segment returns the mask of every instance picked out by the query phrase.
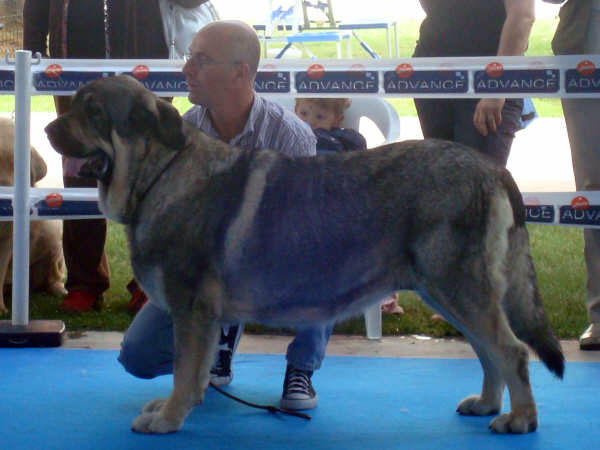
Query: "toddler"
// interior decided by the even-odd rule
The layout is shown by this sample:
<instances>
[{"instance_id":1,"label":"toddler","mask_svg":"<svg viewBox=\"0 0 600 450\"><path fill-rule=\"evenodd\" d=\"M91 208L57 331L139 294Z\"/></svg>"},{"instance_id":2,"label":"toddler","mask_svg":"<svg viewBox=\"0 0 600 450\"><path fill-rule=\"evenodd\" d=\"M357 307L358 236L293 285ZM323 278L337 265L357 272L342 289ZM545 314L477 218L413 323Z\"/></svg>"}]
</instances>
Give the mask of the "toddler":
<instances>
[{"instance_id":1,"label":"toddler","mask_svg":"<svg viewBox=\"0 0 600 450\"><path fill-rule=\"evenodd\" d=\"M317 153L340 152L355 150L366 150L366 140L360 133L352 129L346 128L340 128L342 122L344 118L344 111L351 105L351 100L346 98L296 98L295 112L298 117L310 125L317 138Z\"/></svg>"}]
</instances>

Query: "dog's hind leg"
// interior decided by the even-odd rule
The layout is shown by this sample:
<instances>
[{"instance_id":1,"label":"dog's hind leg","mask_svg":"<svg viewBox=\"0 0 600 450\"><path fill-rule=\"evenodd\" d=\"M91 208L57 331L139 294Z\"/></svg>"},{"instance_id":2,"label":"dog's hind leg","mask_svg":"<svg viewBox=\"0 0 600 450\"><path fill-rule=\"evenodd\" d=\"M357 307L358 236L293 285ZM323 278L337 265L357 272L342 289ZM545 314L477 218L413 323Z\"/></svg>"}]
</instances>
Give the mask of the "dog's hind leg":
<instances>
[{"instance_id":1,"label":"dog's hind leg","mask_svg":"<svg viewBox=\"0 0 600 450\"><path fill-rule=\"evenodd\" d=\"M461 402L457 409L459 413L479 415L496 413L500 411L505 382L509 390L512 411L495 418L490 424L490 430L501 433L525 433L533 431L537 428L537 412L530 385L529 378L528 363L529 359L527 347L516 338L509 326L503 311L486 312L480 310L480 314L474 314L473 319L478 320L477 325L465 332L479 357L484 371L484 381L481 395L468 397Z\"/></svg>"},{"instance_id":2,"label":"dog's hind leg","mask_svg":"<svg viewBox=\"0 0 600 450\"><path fill-rule=\"evenodd\" d=\"M501 433L525 433L536 430L537 424L537 412L529 381L528 364L529 357L527 347L513 334L503 310L496 300L489 303L480 301L483 298L496 296L487 289L480 289L481 298L470 298L466 291L459 289L457 300L450 305L444 301L438 302L443 294L432 295L436 300L430 302L446 317L448 321L458 328L468 340L478 355L484 373L484 377L481 394L468 396L459 403L457 410L460 414L481 416L495 414L501 410L504 387L508 385L512 411L496 418L490 424L490 430ZM468 289L473 295L473 285Z\"/></svg>"},{"instance_id":3,"label":"dog's hind leg","mask_svg":"<svg viewBox=\"0 0 600 450\"><path fill-rule=\"evenodd\" d=\"M527 433L537 428L537 413L529 382L527 346L513 333L503 306L503 300L510 286L508 274L512 267L506 266L509 253L509 231L514 225L512 210L506 195L501 193L492 197L489 203L489 217L484 234L479 237L460 235L451 242L464 242L468 245L458 250L448 245L436 248L434 254L447 263L439 266L419 264L425 276L420 288L428 294L424 297L465 335L479 356L484 372L484 380L481 395L468 397L459 404L458 413L479 415L490 414L500 410L504 385L509 389L512 411L493 420L489 425L492 430L502 433Z\"/></svg>"},{"instance_id":4,"label":"dog's hind leg","mask_svg":"<svg viewBox=\"0 0 600 450\"><path fill-rule=\"evenodd\" d=\"M518 195L518 190L513 193L500 189L489 198L489 212L485 234L483 238L483 251L469 259L470 272L475 274L478 267L481 272L475 281L467 282L464 294L471 295L471 304L477 306L470 314L470 320L464 322L472 325L469 330L470 341L481 356L484 369L486 359L497 369L497 374L508 386L511 404L511 411L496 418L490 423L490 430L501 433L525 433L533 431L537 428L537 412L530 385L528 368L529 354L526 345L516 337L511 327L503 305L504 298L510 287L509 275L511 270L519 270L509 265L509 255L515 243L510 238L514 229L523 227L521 214L517 214L513 208L519 208L512 197ZM482 399L486 388L484 380Z\"/></svg>"},{"instance_id":5,"label":"dog's hind leg","mask_svg":"<svg viewBox=\"0 0 600 450\"><path fill-rule=\"evenodd\" d=\"M173 314L175 349L174 372L174 387L168 399L156 399L145 405L140 416L135 419L132 425L132 431L144 433L170 433L179 430L191 409L202 401L204 393L208 385L210 368L212 364L218 340L218 322L213 319L199 319L190 311Z\"/></svg>"},{"instance_id":6,"label":"dog's hind leg","mask_svg":"<svg viewBox=\"0 0 600 450\"><path fill-rule=\"evenodd\" d=\"M63 281L65 273L65 264L62 252L59 254L49 254L44 258L33 263L30 267L30 284L33 290L45 289L51 295L58 297L63 296L67 294Z\"/></svg>"},{"instance_id":7,"label":"dog's hind leg","mask_svg":"<svg viewBox=\"0 0 600 450\"><path fill-rule=\"evenodd\" d=\"M492 328L483 336L478 336L474 338L483 341L488 357L499 370L499 374L507 384L510 396L511 412L503 414L490 421L490 429L499 433L527 433L533 431L537 428L537 411L530 384L528 367L529 357L527 347L515 337L510 328L504 315L500 315L489 324L498 328Z\"/></svg>"},{"instance_id":8,"label":"dog's hind leg","mask_svg":"<svg viewBox=\"0 0 600 450\"><path fill-rule=\"evenodd\" d=\"M504 350L498 347L495 341L499 339L506 340L505 335L511 332L507 325L503 326L502 322L507 323L503 316L503 312L497 303L486 304L481 299L490 296L483 285L476 287L469 283L468 289L459 289L454 300L448 300L445 293L450 289L440 289L430 286L426 293L421 291L422 298L438 311L466 337L478 356L484 375L481 393L477 395L471 395L462 400L457 407L457 413L464 415L486 416L499 413L502 407L504 390L506 383L506 377L502 367L502 357L498 357L499 354L504 354ZM479 294L474 296L475 292Z\"/></svg>"},{"instance_id":9,"label":"dog's hind leg","mask_svg":"<svg viewBox=\"0 0 600 450\"><path fill-rule=\"evenodd\" d=\"M528 433L536 430L538 424L537 419L537 411L530 384L528 367L529 355L527 347L513 333L508 323L506 316L502 313L479 318L480 323L471 341L474 346L480 346L494 366L498 367L498 373L506 383L510 394L511 412L503 414L490 421L490 430L500 433Z\"/></svg>"},{"instance_id":10,"label":"dog's hind leg","mask_svg":"<svg viewBox=\"0 0 600 450\"><path fill-rule=\"evenodd\" d=\"M482 390L481 395L471 395L461 401L457 408L457 412L462 415L471 415L480 416L495 415L499 413L502 407L505 384L503 377L495 363L488 356L483 347L474 342L470 342L472 346L479 358L484 374Z\"/></svg>"}]
</instances>

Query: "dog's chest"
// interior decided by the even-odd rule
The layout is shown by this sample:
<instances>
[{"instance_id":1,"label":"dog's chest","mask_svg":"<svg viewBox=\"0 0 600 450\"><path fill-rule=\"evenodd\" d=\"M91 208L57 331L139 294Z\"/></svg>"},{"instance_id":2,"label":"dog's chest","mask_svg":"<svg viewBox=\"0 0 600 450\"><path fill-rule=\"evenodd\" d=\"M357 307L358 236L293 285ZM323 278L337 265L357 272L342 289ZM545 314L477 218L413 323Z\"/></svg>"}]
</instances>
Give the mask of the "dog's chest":
<instances>
[{"instance_id":1,"label":"dog's chest","mask_svg":"<svg viewBox=\"0 0 600 450\"><path fill-rule=\"evenodd\" d=\"M164 279L164 272L160 267L156 266L140 271L136 271L136 277L143 289L148 295L151 302L162 309L169 310L170 308L167 302L164 287L165 286Z\"/></svg>"}]
</instances>

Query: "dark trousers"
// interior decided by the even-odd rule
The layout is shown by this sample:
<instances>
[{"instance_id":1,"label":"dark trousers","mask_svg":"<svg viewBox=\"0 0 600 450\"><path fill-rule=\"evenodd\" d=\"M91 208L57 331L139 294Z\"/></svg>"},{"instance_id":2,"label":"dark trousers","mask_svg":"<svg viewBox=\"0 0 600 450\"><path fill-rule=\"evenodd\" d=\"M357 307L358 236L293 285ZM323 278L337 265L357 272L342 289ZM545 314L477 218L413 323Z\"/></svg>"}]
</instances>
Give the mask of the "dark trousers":
<instances>
[{"instance_id":1,"label":"dark trousers","mask_svg":"<svg viewBox=\"0 0 600 450\"><path fill-rule=\"evenodd\" d=\"M67 280L65 286L68 291L80 290L99 295L109 288L109 267L104 248L107 231L107 221L103 219L82 219L80 220L63 220L63 250L67 271ZM67 176L63 176L64 187L96 187L98 182L94 179ZM66 113L70 108L70 97L55 97L56 110L59 115Z\"/></svg>"},{"instance_id":2,"label":"dark trousers","mask_svg":"<svg viewBox=\"0 0 600 450\"><path fill-rule=\"evenodd\" d=\"M492 158L497 163L502 166L506 166L510 150L515 134L520 128L520 119L523 107L523 99L507 99L502 111L502 121L496 133L490 133L486 136L480 135L473 123L473 116L479 99L414 99L415 104L424 137L442 139L458 142L476 149Z\"/></svg>"}]
</instances>

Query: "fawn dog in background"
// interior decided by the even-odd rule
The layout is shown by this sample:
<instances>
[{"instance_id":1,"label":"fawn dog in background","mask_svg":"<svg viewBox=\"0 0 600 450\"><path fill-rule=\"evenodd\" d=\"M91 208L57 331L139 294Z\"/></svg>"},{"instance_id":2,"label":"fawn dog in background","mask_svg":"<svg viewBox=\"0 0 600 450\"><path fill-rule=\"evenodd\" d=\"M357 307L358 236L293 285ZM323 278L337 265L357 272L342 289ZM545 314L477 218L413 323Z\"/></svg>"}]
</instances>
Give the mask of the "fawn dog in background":
<instances>
[{"instance_id":1,"label":"fawn dog in background","mask_svg":"<svg viewBox=\"0 0 600 450\"><path fill-rule=\"evenodd\" d=\"M65 267L62 249L62 221L30 221L30 254L29 258L30 268L30 285L32 290L45 290L52 295L61 296L66 294L63 282L65 274ZM14 122L7 118L0 118L0 186L14 186ZM4 300L4 291L10 286L12 278L11 266L13 242L12 221L0 221L0 287L0 312L7 312ZM31 147L30 177L32 186L46 175L47 167L44 161L35 148Z\"/></svg>"}]
</instances>

